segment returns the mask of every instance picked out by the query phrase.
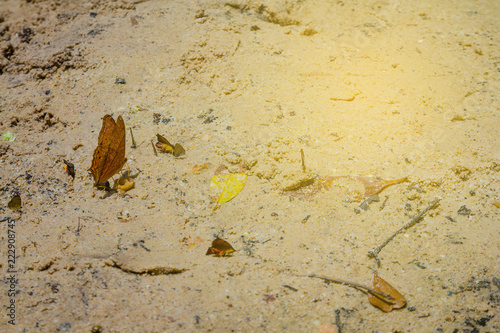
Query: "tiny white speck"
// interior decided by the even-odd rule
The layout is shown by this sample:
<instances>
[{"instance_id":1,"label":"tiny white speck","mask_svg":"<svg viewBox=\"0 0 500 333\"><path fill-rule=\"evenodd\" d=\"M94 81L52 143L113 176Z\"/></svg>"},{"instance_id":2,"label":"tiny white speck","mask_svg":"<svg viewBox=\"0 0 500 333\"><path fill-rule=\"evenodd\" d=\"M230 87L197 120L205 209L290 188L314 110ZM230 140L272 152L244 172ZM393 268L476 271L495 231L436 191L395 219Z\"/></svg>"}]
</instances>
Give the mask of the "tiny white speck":
<instances>
[{"instance_id":1,"label":"tiny white speck","mask_svg":"<svg viewBox=\"0 0 500 333\"><path fill-rule=\"evenodd\" d=\"M423 43L423 40L418 40L418 43Z\"/></svg>"}]
</instances>

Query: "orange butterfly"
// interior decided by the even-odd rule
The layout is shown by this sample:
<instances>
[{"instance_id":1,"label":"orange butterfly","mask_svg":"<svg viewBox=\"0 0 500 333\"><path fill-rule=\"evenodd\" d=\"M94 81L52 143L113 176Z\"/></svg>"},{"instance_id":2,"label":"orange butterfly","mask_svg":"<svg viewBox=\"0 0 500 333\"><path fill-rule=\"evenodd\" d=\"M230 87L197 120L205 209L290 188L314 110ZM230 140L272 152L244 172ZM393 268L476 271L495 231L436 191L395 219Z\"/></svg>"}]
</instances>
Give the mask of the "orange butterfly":
<instances>
[{"instance_id":1,"label":"orange butterfly","mask_svg":"<svg viewBox=\"0 0 500 333\"><path fill-rule=\"evenodd\" d=\"M157 134L157 138L158 142L156 143L156 147L160 148L161 151L167 153L173 153L174 147L166 138L159 134Z\"/></svg>"},{"instance_id":2,"label":"orange butterfly","mask_svg":"<svg viewBox=\"0 0 500 333\"><path fill-rule=\"evenodd\" d=\"M178 143L174 145L171 144L166 138L159 134L157 134L157 138L158 142L156 143L156 147L160 148L160 151L166 153L170 153L177 157L181 156L185 154L185 151L183 147Z\"/></svg>"},{"instance_id":3,"label":"orange butterfly","mask_svg":"<svg viewBox=\"0 0 500 333\"><path fill-rule=\"evenodd\" d=\"M206 255L210 255L213 254L216 256L229 256L234 252L235 252L234 248L226 241L222 239L218 238L217 238L212 242L212 246L208 249Z\"/></svg>"},{"instance_id":4,"label":"orange butterfly","mask_svg":"<svg viewBox=\"0 0 500 333\"><path fill-rule=\"evenodd\" d=\"M121 116L118 117L116 122L110 115L105 115L103 119L103 124L98 139L98 145L94 151L92 165L88 170L91 172L96 186L106 181L121 170L127 160L125 157L125 127L124 122Z\"/></svg>"}]
</instances>

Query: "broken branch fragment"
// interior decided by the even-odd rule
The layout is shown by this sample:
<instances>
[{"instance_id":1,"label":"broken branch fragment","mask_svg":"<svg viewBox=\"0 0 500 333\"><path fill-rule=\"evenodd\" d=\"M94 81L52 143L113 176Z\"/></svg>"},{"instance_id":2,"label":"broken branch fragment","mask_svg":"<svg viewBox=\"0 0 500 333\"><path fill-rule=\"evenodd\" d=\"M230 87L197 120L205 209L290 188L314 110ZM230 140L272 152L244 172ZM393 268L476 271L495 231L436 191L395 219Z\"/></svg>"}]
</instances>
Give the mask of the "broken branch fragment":
<instances>
[{"instance_id":1,"label":"broken branch fragment","mask_svg":"<svg viewBox=\"0 0 500 333\"><path fill-rule=\"evenodd\" d=\"M361 183L362 189L353 194L352 201L361 201L371 196L379 193L384 189L389 186L409 181L407 177L393 180L384 180L379 178L366 176L356 176L344 175L342 176L330 176L323 178L315 178L311 179L307 182L300 182L284 189L285 193L293 196L302 197L309 197L314 195L324 189L328 189L335 185L341 186L346 182L356 182ZM344 184L351 188L351 184Z\"/></svg>"},{"instance_id":2,"label":"broken branch fragment","mask_svg":"<svg viewBox=\"0 0 500 333\"><path fill-rule=\"evenodd\" d=\"M406 304L406 300L403 295L398 292L397 290L375 273L371 282L371 287L369 287L353 282L337 279L328 278L314 275L301 275L306 277L317 278L330 282L333 282L346 285L361 290L366 293L371 304L379 308L385 312L389 312L402 307Z\"/></svg>"},{"instance_id":3,"label":"broken branch fragment","mask_svg":"<svg viewBox=\"0 0 500 333\"><path fill-rule=\"evenodd\" d=\"M383 243L374 249L368 252L368 256L372 258L375 258L379 266L380 266L380 259L378 256L379 252L396 236L403 231L411 227L419 221L428 211L436 206L440 200L441 199L437 198L426 208L414 217L413 216L412 220L403 226L393 234Z\"/></svg>"}]
</instances>

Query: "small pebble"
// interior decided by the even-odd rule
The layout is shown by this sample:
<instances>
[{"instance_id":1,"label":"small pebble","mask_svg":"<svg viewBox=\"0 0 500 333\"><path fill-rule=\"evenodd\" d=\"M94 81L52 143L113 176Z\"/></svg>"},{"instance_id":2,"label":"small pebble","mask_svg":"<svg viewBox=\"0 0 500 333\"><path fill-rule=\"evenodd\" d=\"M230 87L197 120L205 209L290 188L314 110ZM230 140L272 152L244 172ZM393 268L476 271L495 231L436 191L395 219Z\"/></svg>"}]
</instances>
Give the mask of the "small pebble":
<instances>
[{"instance_id":1,"label":"small pebble","mask_svg":"<svg viewBox=\"0 0 500 333\"><path fill-rule=\"evenodd\" d=\"M461 206L457 213L457 214L467 216L471 214L471 210L469 209L464 205L462 206Z\"/></svg>"}]
</instances>

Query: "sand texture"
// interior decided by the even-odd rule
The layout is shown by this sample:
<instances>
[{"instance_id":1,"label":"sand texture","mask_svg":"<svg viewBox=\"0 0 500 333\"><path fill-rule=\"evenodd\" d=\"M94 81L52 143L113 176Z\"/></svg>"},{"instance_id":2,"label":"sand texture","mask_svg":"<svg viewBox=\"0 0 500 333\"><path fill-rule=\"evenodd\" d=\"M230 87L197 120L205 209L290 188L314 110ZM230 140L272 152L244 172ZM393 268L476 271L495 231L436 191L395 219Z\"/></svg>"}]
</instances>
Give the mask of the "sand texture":
<instances>
[{"instance_id":1,"label":"sand texture","mask_svg":"<svg viewBox=\"0 0 500 333\"><path fill-rule=\"evenodd\" d=\"M0 2L0 272L0 332L442 332L500 332L500 1L252 0L202 1L118 0L7 0ZM135 186L122 194L97 188L89 171L104 115L124 118L127 162L121 171L131 176ZM370 285L374 271L407 299L404 307L386 313L372 305L363 290L303 275L315 275ZM236 194L230 201L214 204L212 178L222 167L242 184L221 184ZM378 262L368 254L435 200L440 201L415 224L397 235L378 254ZM152 150L158 134L186 149L183 156ZM216 237L228 241L236 251L228 256L205 255ZM8 203L19 194L23 208L10 209ZM9 323L9 305L15 300L15 325ZM64 160L74 164L74 180L65 170Z\"/></svg>"}]
</instances>

